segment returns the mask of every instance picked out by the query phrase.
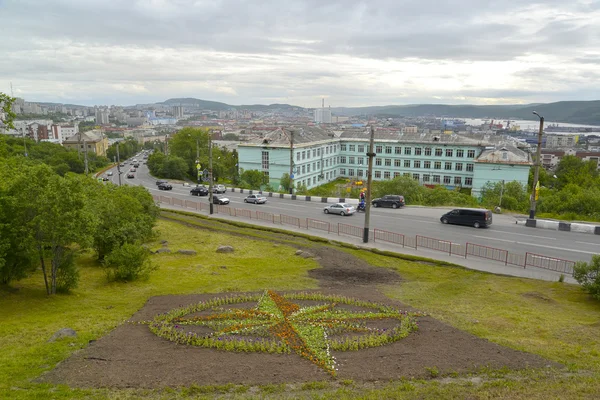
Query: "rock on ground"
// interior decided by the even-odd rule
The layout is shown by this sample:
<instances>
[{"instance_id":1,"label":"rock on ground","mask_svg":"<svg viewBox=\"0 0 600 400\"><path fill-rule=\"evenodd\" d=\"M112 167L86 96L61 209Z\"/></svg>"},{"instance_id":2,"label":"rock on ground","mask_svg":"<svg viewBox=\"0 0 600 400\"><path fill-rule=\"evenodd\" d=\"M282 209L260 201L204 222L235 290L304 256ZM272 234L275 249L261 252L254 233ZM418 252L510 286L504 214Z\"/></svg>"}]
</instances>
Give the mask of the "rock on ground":
<instances>
[{"instance_id":1,"label":"rock on ground","mask_svg":"<svg viewBox=\"0 0 600 400\"><path fill-rule=\"evenodd\" d=\"M219 246L216 251L218 253L230 253L234 252L234 248L231 246L225 245L221 245L223 246Z\"/></svg>"},{"instance_id":2,"label":"rock on ground","mask_svg":"<svg viewBox=\"0 0 600 400\"><path fill-rule=\"evenodd\" d=\"M50 342L54 342L59 339L61 339L67 337L76 337L77 335L76 331L70 328L62 328L53 334L53 336L47 341Z\"/></svg>"}]
</instances>

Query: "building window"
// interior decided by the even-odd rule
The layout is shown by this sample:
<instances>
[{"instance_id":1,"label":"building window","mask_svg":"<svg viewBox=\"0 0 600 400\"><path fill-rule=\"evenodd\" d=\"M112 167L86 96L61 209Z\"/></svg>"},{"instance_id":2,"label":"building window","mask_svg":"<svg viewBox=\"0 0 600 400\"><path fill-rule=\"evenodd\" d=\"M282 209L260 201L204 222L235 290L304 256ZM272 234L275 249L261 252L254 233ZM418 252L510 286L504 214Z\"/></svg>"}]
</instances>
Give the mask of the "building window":
<instances>
[{"instance_id":1,"label":"building window","mask_svg":"<svg viewBox=\"0 0 600 400\"><path fill-rule=\"evenodd\" d=\"M268 171L264 171L263 174L263 182L264 184L268 184L270 179L269 173Z\"/></svg>"},{"instance_id":2,"label":"building window","mask_svg":"<svg viewBox=\"0 0 600 400\"><path fill-rule=\"evenodd\" d=\"M345 168L341 168L340 171L340 175L346 175L346 170Z\"/></svg>"},{"instance_id":3,"label":"building window","mask_svg":"<svg viewBox=\"0 0 600 400\"><path fill-rule=\"evenodd\" d=\"M427 156L431 156L432 152L432 149L427 147L427 148L424 149L424 155Z\"/></svg>"},{"instance_id":4,"label":"building window","mask_svg":"<svg viewBox=\"0 0 600 400\"><path fill-rule=\"evenodd\" d=\"M502 153L502 159L504 160L508 160L508 152L504 151Z\"/></svg>"},{"instance_id":5,"label":"building window","mask_svg":"<svg viewBox=\"0 0 600 400\"><path fill-rule=\"evenodd\" d=\"M403 173L403 176L408 177L410 177L410 173L406 172L407 173Z\"/></svg>"},{"instance_id":6,"label":"building window","mask_svg":"<svg viewBox=\"0 0 600 400\"><path fill-rule=\"evenodd\" d=\"M400 176L400 172L394 172L394 178L396 178Z\"/></svg>"},{"instance_id":7,"label":"building window","mask_svg":"<svg viewBox=\"0 0 600 400\"><path fill-rule=\"evenodd\" d=\"M310 159L311 155L311 151L310 149L306 151L307 155L307 159Z\"/></svg>"},{"instance_id":8,"label":"building window","mask_svg":"<svg viewBox=\"0 0 600 400\"><path fill-rule=\"evenodd\" d=\"M453 157L453 149L446 149L445 153L446 157Z\"/></svg>"},{"instance_id":9,"label":"building window","mask_svg":"<svg viewBox=\"0 0 600 400\"><path fill-rule=\"evenodd\" d=\"M304 151L302 151L302 160L305 160L306 158L306 152Z\"/></svg>"},{"instance_id":10,"label":"building window","mask_svg":"<svg viewBox=\"0 0 600 400\"><path fill-rule=\"evenodd\" d=\"M390 172L388 171L384 171L384 179L390 179Z\"/></svg>"},{"instance_id":11,"label":"building window","mask_svg":"<svg viewBox=\"0 0 600 400\"><path fill-rule=\"evenodd\" d=\"M421 176L417 173L413 173L412 178L417 181L419 181L420 177Z\"/></svg>"},{"instance_id":12,"label":"building window","mask_svg":"<svg viewBox=\"0 0 600 400\"><path fill-rule=\"evenodd\" d=\"M455 163L455 170L458 171L462 171L463 169L463 164L461 163Z\"/></svg>"},{"instance_id":13,"label":"building window","mask_svg":"<svg viewBox=\"0 0 600 400\"><path fill-rule=\"evenodd\" d=\"M472 178L470 177L465 177L465 185L467 186L471 186L472 184Z\"/></svg>"},{"instance_id":14,"label":"building window","mask_svg":"<svg viewBox=\"0 0 600 400\"><path fill-rule=\"evenodd\" d=\"M458 149L456 152L456 157L460 157L460 158L464 157L464 150L462 149Z\"/></svg>"},{"instance_id":15,"label":"building window","mask_svg":"<svg viewBox=\"0 0 600 400\"><path fill-rule=\"evenodd\" d=\"M357 176L359 177L363 177L363 171L362 169L358 169L357 172Z\"/></svg>"},{"instance_id":16,"label":"building window","mask_svg":"<svg viewBox=\"0 0 600 400\"><path fill-rule=\"evenodd\" d=\"M317 156L320 157L321 153L321 148L317 148Z\"/></svg>"},{"instance_id":17,"label":"building window","mask_svg":"<svg viewBox=\"0 0 600 400\"><path fill-rule=\"evenodd\" d=\"M391 159L387 159L386 157L384 164L386 166L391 166Z\"/></svg>"},{"instance_id":18,"label":"building window","mask_svg":"<svg viewBox=\"0 0 600 400\"><path fill-rule=\"evenodd\" d=\"M419 156L422 155L422 149L420 147L416 147L415 150L415 155Z\"/></svg>"},{"instance_id":19,"label":"building window","mask_svg":"<svg viewBox=\"0 0 600 400\"><path fill-rule=\"evenodd\" d=\"M430 175L428 174L423 174L422 178L423 182L429 182L430 180Z\"/></svg>"},{"instance_id":20,"label":"building window","mask_svg":"<svg viewBox=\"0 0 600 400\"><path fill-rule=\"evenodd\" d=\"M348 175L350 176L354 176L354 169L348 169Z\"/></svg>"},{"instance_id":21,"label":"building window","mask_svg":"<svg viewBox=\"0 0 600 400\"><path fill-rule=\"evenodd\" d=\"M307 173L310 173L311 169L310 168L310 164L307 164L306 169Z\"/></svg>"},{"instance_id":22,"label":"building window","mask_svg":"<svg viewBox=\"0 0 600 400\"><path fill-rule=\"evenodd\" d=\"M395 147L394 148L394 153L397 154L401 154L401 147L397 146Z\"/></svg>"},{"instance_id":23,"label":"building window","mask_svg":"<svg viewBox=\"0 0 600 400\"><path fill-rule=\"evenodd\" d=\"M325 154L329 154L329 147L325 147Z\"/></svg>"},{"instance_id":24,"label":"building window","mask_svg":"<svg viewBox=\"0 0 600 400\"><path fill-rule=\"evenodd\" d=\"M262 169L264 170L268 170L269 168L269 152L267 151L262 151Z\"/></svg>"},{"instance_id":25,"label":"building window","mask_svg":"<svg viewBox=\"0 0 600 400\"><path fill-rule=\"evenodd\" d=\"M449 176L444 176L444 184L450 184L451 182L451 177Z\"/></svg>"},{"instance_id":26,"label":"building window","mask_svg":"<svg viewBox=\"0 0 600 400\"><path fill-rule=\"evenodd\" d=\"M364 159L363 157L357 157L357 164L359 165L363 165Z\"/></svg>"},{"instance_id":27,"label":"building window","mask_svg":"<svg viewBox=\"0 0 600 400\"><path fill-rule=\"evenodd\" d=\"M388 154L392 154L392 147L390 146L386 146L385 149L385 153Z\"/></svg>"},{"instance_id":28,"label":"building window","mask_svg":"<svg viewBox=\"0 0 600 400\"><path fill-rule=\"evenodd\" d=\"M296 160L299 161L301 160L301 155L299 151L297 154L296 152Z\"/></svg>"},{"instance_id":29,"label":"building window","mask_svg":"<svg viewBox=\"0 0 600 400\"><path fill-rule=\"evenodd\" d=\"M354 163L355 165L355 157L352 156L348 158L348 163L353 165Z\"/></svg>"},{"instance_id":30,"label":"building window","mask_svg":"<svg viewBox=\"0 0 600 400\"><path fill-rule=\"evenodd\" d=\"M375 171L375 178L380 179L381 177L381 171Z\"/></svg>"},{"instance_id":31,"label":"building window","mask_svg":"<svg viewBox=\"0 0 600 400\"><path fill-rule=\"evenodd\" d=\"M468 163L466 165L466 171L469 172L473 172L474 168L474 164Z\"/></svg>"},{"instance_id":32,"label":"building window","mask_svg":"<svg viewBox=\"0 0 600 400\"><path fill-rule=\"evenodd\" d=\"M400 167L401 165L401 160L399 159L395 159L394 162L394 166L396 167Z\"/></svg>"},{"instance_id":33,"label":"building window","mask_svg":"<svg viewBox=\"0 0 600 400\"><path fill-rule=\"evenodd\" d=\"M341 156L340 159L340 163L342 164L346 164L346 156Z\"/></svg>"},{"instance_id":34,"label":"building window","mask_svg":"<svg viewBox=\"0 0 600 400\"><path fill-rule=\"evenodd\" d=\"M305 167L307 166L303 165L302 166L302 170L301 168L302 174L305 174L306 172L306 168Z\"/></svg>"},{"instance_id":35,"label":"building window","mask_svg":"<svg viewBox=\"0 0 600 400\"><path fill-rule=\"evenodd\" d=\"M350 152L355 152L356 148L356 146L354 145L349 145L348 147Z\"/></svg>"},{"instance_id":36,"label":"building window","mask_svg":"<svg viewBox=\"0 0 600 400\"><path fill-rule=\"evenodd\" d=\"M435 151L435 156L442 156L443 152L441 148L436 148Z\"/></svg>"},{"instance_id":37,"label":"building window","mask_svg":"<svg viewBox=\"0 0 600 400\"><path fill-rule=\"evenodd\" d=\"M421 161L419 160L414 160L413 163L413 168L421 168Z\"/></svg>"},{"instance_id":38,"label":"building window","mask_svg":"<svg viewBox=\"0 0 600 400\"><path fill-rule=\"evenodd\" d=\"M312 184L315 185L316 183L316 177L311 178L313 179L313 180Z\"/></svg>"},{"instance_id":39,"label":"building window","mask_svg":"<svg viewBox=\"0 0 600 400\"><path fill-rule=\"evenodd\" d=\"M358 152L360 153L364 153L365 151L365 146L363 145L358 145Z\"/></svg>"},{"instance_id":40,"label":"building window","mask_svg":"<svg viewBox=\"0 0 600 400\"><path fill-rule=\"evenodd\" d=\"M474 158L475 156L475 150L468 150L467 154L467 158Z\"/></svg>"},{"instance_id":41,"label":"building window","mask_svg":"<svg viewBox=\"0 0 600 400\"><path fill-rule=\"evenodd\" d=\"M380 154L382 153L382 149L383 149L382 145L376 145L375 148L376 148L375 153Z\"/></svg>"},{"instance_id":42,"label":"building window","mask_svg":"<svg viewBox=\"0 0 600 400\"><path fill-rule=\"evenodd\" d=\"M375 165L377 166L381 166L382 164L382 159L380 158L376 158L375 161Z\"/></svg>"},{"instance_id":43,"label":"building window","mask_svg":"<svg viewBox=\"0 0 600 400\"><path fill-rule=\"evenodd\" d=\"M434 164L434 169L439 169L437 170L441 169L441 163L440 161L436 161Z\"/></svg>"},{"instance_id":44,"label":"building window","mask_svg":"<svg viewBox=\"0 0 600 400\"><path fill-rule=\"evenodd\" d=\"M452 163L450 162L445 162L444 169L447 170L451 170L452 168Z\"/></svg>"},{"instance_id":45,"label":"building window","mask_svg":"<svg viewBox=\"0 0 600 400\"><path fill-rule=\"evenodd\" d=\"M404 150L404 154L407 155L411 155L412 151L413 150L409 147L405 147Z\"/></svg>"},{"instance_id":46,"label":"building window","mask_svg":"<svg viewBox=\"0 0 600 400\"><path fill-rule=\"evenodd\" d=\"M426 169L430 169L431 167L431 162L429 161L424 161L424 168Z\"/></svg>"},{"instance_id":47,"label":"building window","mask_svg":"<svg viewBox=\"0 0 600 400\"><path fill-rule=\"evenodd\" d=\"M456 176L455 178L454 176L454 183L455 185L459 185L459 187L462 183L461 177L460 176Z\"/></svg>"},{"instance_id":48,"label":"building window","mask_svg":"<svg viewBox=\"0 0 600 400\"><path fill-rule=\"evenodd\" d=\"M316 149L312 149L312 156L313 158L316 157Z\"/></svg>"},{"instance_id":49,"label":"building window","mask_svg":"<svg viewBox=\"0 0 600 400\"><path fill-rule=\"evenodd\" d=\"M404 164L403 162L405 168L410 168L410 160L404 160Z\"/></svg>"},{"instance_id":50,"label":"building window","mask_svg":"<svg viewBox=\"0 0 600 400\"><path fill-rule=\"evenodd\" d=\"M438 183L439 185L440 181L440 175L433 175L433 183Z\"/></svg>"}]
</instances>

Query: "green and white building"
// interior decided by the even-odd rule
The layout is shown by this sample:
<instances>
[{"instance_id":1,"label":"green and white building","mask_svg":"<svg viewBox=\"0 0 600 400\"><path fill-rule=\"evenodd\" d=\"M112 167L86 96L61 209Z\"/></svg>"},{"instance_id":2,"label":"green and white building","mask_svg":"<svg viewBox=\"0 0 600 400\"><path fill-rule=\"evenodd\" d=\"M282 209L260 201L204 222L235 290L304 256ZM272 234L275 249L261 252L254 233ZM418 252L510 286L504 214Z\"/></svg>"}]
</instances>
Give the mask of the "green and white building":
<instances>
[{"instance_id":1,"label":"green and white building","mask_svg":"<svg viewBox=\"0 0 600 400\"><path fill-rule=\"evenodd\" d=\"M428 133L403 133L383 129L375 130L375 157L373 167L373 180L388 180L402 175L409 176L426 186L441 185L451 189L458 187L472 188L472 195L478 197L485 182L518 181L526 186L532 161L530 154L502 141L500 137L432 134ZM240 170L262 170L271 186L278 189L283 173L290 173L290 154L293 158L293 177L295 186L305 185L308 189L342 177L360 180L367 177L369 134L367 130L330 131L311 126L291 129L280 129L268 133L263 137L254 141L241 143L238 148ZM292 150L289 142L292 138L294 143Z\"/></svg>"}]
</instances>

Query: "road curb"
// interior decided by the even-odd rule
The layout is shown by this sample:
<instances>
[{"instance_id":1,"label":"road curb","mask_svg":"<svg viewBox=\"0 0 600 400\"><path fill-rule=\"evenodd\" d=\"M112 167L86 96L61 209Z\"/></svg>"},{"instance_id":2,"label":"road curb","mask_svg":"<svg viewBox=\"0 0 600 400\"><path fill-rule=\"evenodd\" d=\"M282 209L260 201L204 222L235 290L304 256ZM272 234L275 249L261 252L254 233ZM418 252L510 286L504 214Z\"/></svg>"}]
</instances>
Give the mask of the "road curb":
<instances>
[{"instance_id":1,"label":"road curb","mask_svg":"<svg viewBox=\"0 0 600 400\"><path fill-rule=\"evenodd\" d=\"M539 219L528 219L524 220L516 220L516 224L534 228L555 230L567 232L574 232L590 234L600 235L600 225L558 221Z\"/></svg>"}]
</instances>

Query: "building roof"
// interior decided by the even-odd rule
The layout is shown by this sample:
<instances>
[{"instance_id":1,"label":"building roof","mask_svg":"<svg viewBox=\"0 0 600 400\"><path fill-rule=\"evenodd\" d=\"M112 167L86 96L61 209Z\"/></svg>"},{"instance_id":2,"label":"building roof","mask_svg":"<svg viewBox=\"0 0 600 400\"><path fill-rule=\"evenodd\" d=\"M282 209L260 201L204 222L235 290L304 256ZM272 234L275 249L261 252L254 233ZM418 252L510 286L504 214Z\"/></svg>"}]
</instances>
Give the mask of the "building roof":
<instances>
[{"instance_id":1,"label":"building roof","mask_svg":"<svg viewBox=\"0 0 600 400\"><path fill-rule=\"evenodd\" d=\"M102 132L93 130L83 133L78 133L70 137L63 141L63 144L77 143L84 142L97 142L102 141L103 137Z\"/></svg>"},{"instance_id":2,"label":"building roof","mask_svg":"<svg viewBox=\"0 0 600 400\"><path fill-rule=\"evenodd\" d=\"M533 164L529 153L523 151L513 146L507 145L503 145L497 148L484 150L474 162L481 163L506 164L522 164L531 165Z\"/></svg>"}]
</instances>

